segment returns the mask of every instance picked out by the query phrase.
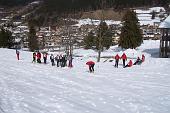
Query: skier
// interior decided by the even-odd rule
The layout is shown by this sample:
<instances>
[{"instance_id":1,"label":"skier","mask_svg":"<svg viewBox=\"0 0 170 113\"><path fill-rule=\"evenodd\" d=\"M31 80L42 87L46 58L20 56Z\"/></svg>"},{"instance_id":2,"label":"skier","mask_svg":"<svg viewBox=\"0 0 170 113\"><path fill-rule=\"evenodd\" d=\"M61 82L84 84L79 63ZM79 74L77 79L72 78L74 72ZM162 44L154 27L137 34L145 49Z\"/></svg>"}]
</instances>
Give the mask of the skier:
<instances>
[{"instance_id":1,"label":"skier","mask_svg":"<svg viewBox=\"0 0 170 113\"><path fill-rule=\"evenodd\" d=\"M36 60L36 54L37 53L33 52L33 59L32 64L34 62L35 64Z\"/></svg>"},{"instance_id":2,"label":"skier","mask_svg":"<svg viewBox=\"0 0 170 113\"><path fill-rule=\"evenodd\" d=\"M145 60L145 56L146 55L142 54L142 62L146 61Z\"/></svg>"},{"instance_id":3,"label":"skier","mask_svg":"<svg viewBox=\"0 0 170 113\"><path fill-rule=\"evenodd\" d=\"M123 55L121 57L123 61L123 67L125 67L125 62L127 59L127 57L125 53L123 53Z\"/></svg>"},{"instance_id":4,"label":"skier","mask_svg":"<svg viewBox=\"0 0 170 113\"><path fill-rule=\"evenodd\" d=\"M115 56L115 68L118 68L118 65L120 57L118 54Z\"/></svg>"},{"instance_id":5,"label":"skier","mask_svg":"<svg viewBox=\"0 0 170 113\"><path fill-rule=\"evenodd\" d=\"M37 54L37 62L40 63L41 63L41 53L39 51Z\"/></svg>"},{"instance_id":6,"label":"skier","mask_svg":"<svg viewBox=\"0 0 170 113\"><path fill-rule=\"evenodd\" d=\"M17 60L19 60L19 56L20 52L16 49Z\"/></svg>"},{"instance_id":7,"label":"skier","mask_svg":"<svg viewBox=\"0 0 170 113\"><path fill-rule=\"evenodd\" d=\"M50 59L53 67L54 66L55 66L54 60L54 56L55 55L51 54Z\"/></svg>"},{"instance_id":8,"label":"skier","mask_svg":"<svg viewBox=\"0 0 170 113\"><path fill-rule=\"evenodd\" d=\"M128 61L130 62L124 67L131 67L133 64L132 60Z\"/></svg>"},{"instance_id":9,"label":"skier","mask_svg":"<svg viewBox=\"0 0 170 113\"><path fill-rule=\"evenodd\" d=\"M44 64L48 63L47 62L47 55L49 55L45 52L46 53L43 53Z\"/></svg>"}]
</instances>

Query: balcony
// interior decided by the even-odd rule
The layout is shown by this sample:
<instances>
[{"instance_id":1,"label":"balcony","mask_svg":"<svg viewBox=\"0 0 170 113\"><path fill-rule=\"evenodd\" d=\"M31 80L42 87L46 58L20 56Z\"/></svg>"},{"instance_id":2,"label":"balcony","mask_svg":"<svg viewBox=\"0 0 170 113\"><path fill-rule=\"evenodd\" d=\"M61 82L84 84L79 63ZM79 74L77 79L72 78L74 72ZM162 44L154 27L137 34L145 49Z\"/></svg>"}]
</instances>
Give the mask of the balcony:
<instances>
[{"instance_id":1,"label":"balcony","mask_svg":"<svg viewBox=\"0 0 170 113\"><path fill-rule=\"evenodd\" d=\"M170 36L163 36L161 37L162 41L170 41Z\"/></svg>"}]
</instances>

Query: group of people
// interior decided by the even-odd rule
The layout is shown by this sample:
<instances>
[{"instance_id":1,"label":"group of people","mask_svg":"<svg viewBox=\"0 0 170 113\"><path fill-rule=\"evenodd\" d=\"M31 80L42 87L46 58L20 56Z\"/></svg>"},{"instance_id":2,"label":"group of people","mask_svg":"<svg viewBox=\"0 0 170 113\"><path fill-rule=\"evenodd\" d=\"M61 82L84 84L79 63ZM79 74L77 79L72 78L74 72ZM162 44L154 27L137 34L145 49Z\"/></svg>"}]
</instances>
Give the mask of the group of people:
<instances>
[{"instance_id":1,"label":"group of people","mask_svg":"<svg viewBox=\"0 0 170 113\"><path fill-rule=\"evenodd\" d=\"M50 56L50 58L52 65L53 66L57 65L57 67L66 67L67 65L67 60L68 62L68 67L73 67L72 62L73 59L71 55L70 56L64 55L58 55L54 56L52 53ZM55 62L56 60L56 64Z\"/></svg>"},{"instance_id":2,"label":"group of people","mask_svg":"<svg viewBox=\"0 0 170 113\"><path fill-rule=\"evenodd\" d=\"M73 59L71 55L68 56L64 55L58 55L54 56L52 53L50 56L51 65L54 66L56 65L58 67L64 67L68 66L69 67L73 67L72 62ZM133 63L131 59L130 59L128 63L126 65L127 57L125 53L123 53L121 57L117 54L115 54L117 55L113 57L115 60L115 68L118 68L120 58L121 60L122 58L123 64L123 68L130 67L133 65L139 65L143 62L145 61L145 57L143 53L142 56L141 60L139 56L136 61ZM43 54L43 61L45 65L47 63L47 59L48 53L46 52L40 53L39 51L37 52L33 52L33 61L32 61L33 63L37 62L38 63L42 63L41 58ZM95 62L91 61L89 61L86 63L89 67L89 72L94 72L94 68ZM20 51L16 50L17 59L19 60L19 52ZM68 65L67 63L68 60Z\"/></svg>"},{"instance_id":3,"label":"group of people","mask_svg":"<svg viewBox=\"0 0 170 113\"><path fill-rule=\"evenodd\" d=\"M113 57L115 60L115 68L118 68L120 58L121 60L122 58L123 64L123 68L130 67L133 65L139 65L143 62L145 61L145 57L143 53L142 56L141 60L139 56L136 61L133 63L131 59L130 59L128 63L126 65L127 57L125 53L123 53L121 57L117 54L115 54L117 55ZM89 62L85 62L87 63L85 64L89 66L89 71L90 73L94 72L94 68L95 62L91 61L87 61Z\"/></svg>"},{"instance_id":4,"label":"group of people","mask_svg":"<svg viewBox=\"0 0 170 113\"><path fill-rule=\"evenodd\" d=\"M63 67L67 66L67 61L70 61L68 63L68 67L72 67L73 66L72 63L72 59L73 59L71 55L70 56L62 55L58 55L54 56L52 53L50 56L51 65L53 66L57 65L57 67ZM36 53L35 51L33 54L33 61L32 62L36 63L34 62L41 63L41 57L43 54L43 56L44 64L48 63L47 62L47 59L48 53L44 52L44 54L43 52L41 56L41 53L39 51Z\"/></svg>"},{"instance_id":5,"label":"group of people","mask_svg":"<svg viewBox=\"0 0 170 113\"><path fill-rule=\"evenodd\" d=\"M41 57L42 57L40 52L38 50L37 54L36 52L33 52L33 61L31 62L35 63L37 60L37 63L41 63ZM47 62L47 56L48 54L47 53L43 53L43 57L45 65Z\"/></svg>"},{"instance_id":6,"label":"group of people","mask_svg":"<svg viewBox=\"0 0 170 113\"><path fill-rule=\"evenodd\" d=\"M145 57L143 53L142 56L141 60L139 56L136 61L133 63L132 60L128 60L130 61L126 64L127 58L126 54L124 52L121 57L117 54L114 58L115 58L115 67L118 68L119 60L122 59L123 61L123 68L130 67L133 65L139 65L143 62L145 61Z\"/></svg>"}]
</instances>

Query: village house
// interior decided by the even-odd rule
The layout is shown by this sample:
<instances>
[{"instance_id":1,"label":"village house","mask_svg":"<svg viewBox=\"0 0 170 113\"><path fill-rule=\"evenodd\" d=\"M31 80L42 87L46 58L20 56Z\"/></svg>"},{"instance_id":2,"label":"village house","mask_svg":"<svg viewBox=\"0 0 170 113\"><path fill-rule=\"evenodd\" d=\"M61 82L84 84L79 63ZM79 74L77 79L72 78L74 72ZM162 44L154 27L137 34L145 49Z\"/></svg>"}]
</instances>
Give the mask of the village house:
<instances>
[{"instance_id":1,"label":"village house","mask_svg":"<svg viewBox=\"0 0 170 113\"><path fill-rule=\"evenodd\" d=\"M161 31L160 48L160 57L166 58L170 57L170 16L169 16L160 24L159 28Z\"/></svg>"},{"instance_id":2,"label":"village house","mask_svg":"<svg viewBox=\"0 0 170 113\"><path fill-rule=\"evenodd\" d=\"M11 31L12 33L12 35L15 39L16 44L17 42L17 47L20 48L28 48L28 41L27 43L29 28L28 30L28 26L24 25L20 25L11 29L13 30Z\"/></svg>"},{"instance_id":3,"label":"village house","mask_svg":"<svg viewBox=\"0 0 170 113\"><path fill-rule=\"evenodd\" d=\"M164 8L162 7L152 7L154 8L145 9L147 8L143 9L145 8L140 9L136 9L134 10L136 13L139 20L140 25L140 29L142 30L143 39L160 39L161 36L160 31L158 28L161 22L166 16L166 12Z\"/></svg>"}]
</instances>

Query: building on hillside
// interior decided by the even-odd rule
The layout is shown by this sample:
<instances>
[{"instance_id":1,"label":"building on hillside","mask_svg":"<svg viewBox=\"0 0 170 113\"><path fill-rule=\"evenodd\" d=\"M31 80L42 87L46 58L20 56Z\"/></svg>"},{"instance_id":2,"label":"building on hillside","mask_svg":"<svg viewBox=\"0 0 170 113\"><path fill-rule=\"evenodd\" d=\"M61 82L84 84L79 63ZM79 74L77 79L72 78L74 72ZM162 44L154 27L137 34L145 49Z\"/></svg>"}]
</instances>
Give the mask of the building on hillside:
<instances>
[{"instance_id":1,"label":"building on hillside","mask_svg":"<svg viewBox=\"0 0 170 113\"><path fill-rule=\"evenodd\" d=\"M27 35L29 31L28 26L24 25L20 25L18 26L11 29L12 30L8 29L12 32L12 36L14 37L16 45L18 48L23 48L21 49L25 48L28 48L28 44L27 39L28 41L28 35Z\"/></svg>"},{"instance_id":2,"label":"building on hillside","mask_svg":"<svg viewBox=\"0 0 170 113\"><path fill-rule=\"evenodd\" d=\"M51 28L49 27L42 27L38 32L37 30L36 36L38 37L38 41L39 43L40 49L46 49L48 51L53 51L58 48L60 47L60 43L61 41L60 36L59 36L57 31L55 30L51 30Z\"/></svg>"},{"instance_id":3,"label":"building on hillside","mask_svg":"<svg viewBox=\"0 0 170 113\"><path fill-rule=\"evenodd\" d=\"M159 27L161 31L160 47L160 57L164 58L168 58L169 57L170 59L170 16L168 16L160 25Z\"/></svg>"},{"instance_id":4,"label":"building on hillside","mask_svg":"<svg viewBox=\"0 0 170 113\"><path fill-rule=\"evenodd\" d=\"M160 39L161 35L160 34L160 30L158 28L161 22L166 16L166 12L164 8L162 7L151 7L153 8L143 9L136 9L134 10L136 13L139 20L140 25L140 29L142 30L143 39ZM153 11L155 15L153 17Z\"/></svg>"}]
</instances>

